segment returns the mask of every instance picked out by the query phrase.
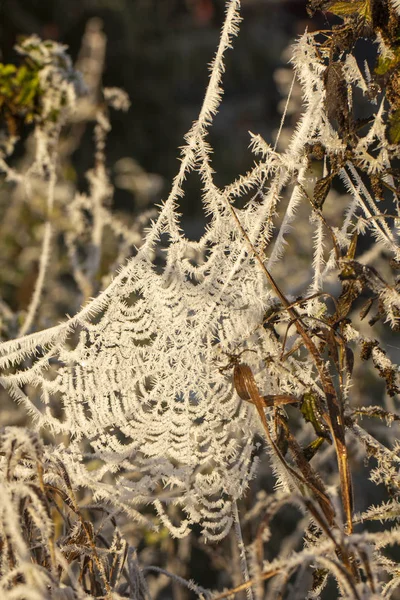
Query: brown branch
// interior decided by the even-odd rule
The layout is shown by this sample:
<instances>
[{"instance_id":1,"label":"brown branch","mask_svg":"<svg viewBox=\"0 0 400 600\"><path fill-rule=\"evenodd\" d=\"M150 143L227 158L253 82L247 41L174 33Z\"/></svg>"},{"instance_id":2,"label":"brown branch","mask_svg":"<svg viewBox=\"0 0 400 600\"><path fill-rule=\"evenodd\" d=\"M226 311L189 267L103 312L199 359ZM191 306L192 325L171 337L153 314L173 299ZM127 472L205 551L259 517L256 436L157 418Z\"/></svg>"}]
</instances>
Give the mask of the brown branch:
<instances>
[{"instance_id":1,"label":"brown branch","mask_svg":"<svg viewBox=\"0 0 400 600\"><path fill-rule=\"evenodd\" d=\"M334 441L340 478L342 499L347 525L347 533L351 534L353 530L352 520L353 510L353 502L352 481L345 438L345 428L343 410L338 400L334 384L325 364L299 315L289 302L270 273L242 225L233 206L228 202L226 202L237 225L248 246L266 277L276 295L280 300L293 320L299 334L302 338L307 349L312 357L320 378L325 395L329 413L327 423Z\"/></svg>"}]
</instances>

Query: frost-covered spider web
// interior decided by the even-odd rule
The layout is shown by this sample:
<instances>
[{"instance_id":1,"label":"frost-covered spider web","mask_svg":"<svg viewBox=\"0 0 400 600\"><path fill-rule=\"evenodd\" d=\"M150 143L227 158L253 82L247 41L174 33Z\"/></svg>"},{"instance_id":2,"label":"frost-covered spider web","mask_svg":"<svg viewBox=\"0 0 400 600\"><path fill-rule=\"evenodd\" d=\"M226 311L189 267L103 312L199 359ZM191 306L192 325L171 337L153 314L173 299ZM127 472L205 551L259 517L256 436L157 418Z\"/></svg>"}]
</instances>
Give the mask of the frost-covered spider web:
<instances>
[{"instance_id":1,"label":"frost-covered spider web","mask_svg":"<svg viewBox=\"0 0 400 600\"><path fill-rule=\"evenodd\" d=\"M304 151L306 143L323 139L326 149L339 153L342 144L326 118L324 107L323 65L318 61L312 37L305 35L298 44L294 62L304 89L306 108L287 152L281 156L258 137L253 137L254 150L263 156L253 170L222 190L214 185L206 134L220 103L224 53L237 30L239 1L230 1L217 53L211 67L210 81L199 117L186 137L181 166L170 195L148 232L145 243L100 296L90 302L79 314L57 327L2 344L0 352L1 381L14 397L26 406L36 425L64 435L65 445L55 449L75 476L75 483L91 486L97 496L120 506L133 507L153 502L165 523L175 535L185 535L191 524L200 523L206 536L213 540L223 537L232 525L232 504L241 497L254 472L253 437L259 423L253 406L239 399L232 382L232 372L221 369L236 350L251 349L246 358L255 368L266 355L278 357L281 351L275 336L261 328L263 316L273 300L262 270L254 257L272 240L276 208L286 186L294 181L287 210L269 257L268 267L272 267L282 255L286 235L301 197L307 164ZM179 228L178 202L186 174L195 169L202 180L204 209L211 219L206 232L199 242L188 241ZM307 387L319 388L310 363L289 358L286 367L273 360L268 374L263 370L257 377L264 394L300 392ZM321 222L316 222L313 292L320 289L325 276L335 265L333 253L325 260ZM362 197L361 184L356 182L353 201L339 234L344 246L351 240L350 226L358 207L367 215L374 211ZM395 240L387 226L373 219L370 226L381 243L393 249ZM233 208L234 199L253 188L255 195L241 210ZM173 525L162 506L173 503L180 511Z\"/></svg>"},{"instance_id":2,"label":"frost-covered spider web","mask_svg":"<svg viewBox=\"0 0 400 600\"><path fill-rule=\"evenodd\" d=\"M27 407L37 428L44 427L67 437L66 448L60 448L64 461L76 475L76 481L93 487L97 495L120 505L128 506L155 501L159 512L163 513L160 501L172 502L184 508L187 517L178 527L168 524L176 535L184 535L189 524L200 522L210 537L223 535L230 527L232 520L232 502L241 496L252 472L251 459L254 426L252 413L234 391L231 379L218 370L229 359L217 355L215 347L229 350L247 337L261 320L266 298L265 284L244 249L224 200L213 186L208 188L204 200L212 218L209 230L199 243L193 245L180 233L176 203L185 174L190 169L202 169L204 178L210 177L211 171L201 152L208 156L204 142L205 128L219 101L223 54L237 25L237 2L231 2L202 113L189 135L180 170L169 198L161 209L159 218L150 228L144 245L104 292L65 324L2 345L2 382L16 399ZM197 267L190 259L194 252L205 257ZM160 266L160 238L167 246ZM116 483L110 483L108 473L115 473ZM98 468L85 469L88 462Z\"/></svg>"}]
</instances>

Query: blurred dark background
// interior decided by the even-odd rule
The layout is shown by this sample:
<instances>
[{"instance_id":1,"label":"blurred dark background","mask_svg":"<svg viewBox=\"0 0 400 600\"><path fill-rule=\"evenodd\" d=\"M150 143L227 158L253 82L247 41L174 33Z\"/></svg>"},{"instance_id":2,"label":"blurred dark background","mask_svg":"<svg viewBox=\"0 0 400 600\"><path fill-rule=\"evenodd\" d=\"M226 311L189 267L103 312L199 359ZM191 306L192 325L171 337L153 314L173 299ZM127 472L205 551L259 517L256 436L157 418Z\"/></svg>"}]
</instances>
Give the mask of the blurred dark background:
<instances>
[{"instance_id":1,"label":"blurred dark background","mask_svg":"<svg viewBox=\"0 0 400 600\"><path fill-rule=\"evenodd\" d=\"M132 103L129 113L113 113L107 153L111 173L116 162L123 157L132 157L145 171L162 176L163 186L159 196L165 197L178 167L177 156L185 134L198 114L206 86L209 64L215 52L225 9L225 0L2 0L0 20L0 61L12 62L17 59L13 47L20 35L36 34L68 44L73 60L77 57L86 25L91 18L99 17L108 40L103 81L104 86L119 86L126 90ZM252 165L253 158L248 148L250 131L263 135L268 142L274 141L273 135L279 124L278 105L281 99L274 80L274 71L288 61L282 55L289 42L311 25L305 10L306 0L243 0L241 32L227 58L227 69L224 81L225 98L210 137L214 150L213 165L217 172L217 184L226 184ZM73 157L77 174L84 181L84 172L92 166L93 146L90 131L83 138ZM197 200L198 182L189 178L184 211L189 220L197 217L201 208ZM132 195L120 188L114 200L116 207L132 206Z\"/></svg>"}]
</instances>

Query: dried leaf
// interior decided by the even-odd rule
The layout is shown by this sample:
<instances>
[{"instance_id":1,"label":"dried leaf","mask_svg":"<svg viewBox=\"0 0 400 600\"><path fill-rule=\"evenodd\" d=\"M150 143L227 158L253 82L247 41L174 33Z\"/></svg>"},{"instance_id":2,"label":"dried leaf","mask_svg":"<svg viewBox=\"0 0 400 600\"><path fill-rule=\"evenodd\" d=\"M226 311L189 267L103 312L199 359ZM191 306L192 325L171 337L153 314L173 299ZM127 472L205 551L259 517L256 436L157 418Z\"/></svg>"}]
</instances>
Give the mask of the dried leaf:
<instances>
[{"instance_id":1,"label":"dried leaf","mask_svg":"<svg viewBox=\"0 0 400 600\"><path fill-rule=\"evenodd\" d=\"M389 117L389 139L392 144L400 144L400 109L398 109Z\"/></svg>"},{"instance_id":2,"label":"dried leaf","mask_svg":"<svg viewBox=\"0 0 400 600\"><path fill-rule=\"evenodd\" d=\"M313 202L315 206L319 209L321 209L330 190L332 181L332 175L327 176L322 178L316 182L314 189L313 198Z\"/></svg>"}]
</instances>

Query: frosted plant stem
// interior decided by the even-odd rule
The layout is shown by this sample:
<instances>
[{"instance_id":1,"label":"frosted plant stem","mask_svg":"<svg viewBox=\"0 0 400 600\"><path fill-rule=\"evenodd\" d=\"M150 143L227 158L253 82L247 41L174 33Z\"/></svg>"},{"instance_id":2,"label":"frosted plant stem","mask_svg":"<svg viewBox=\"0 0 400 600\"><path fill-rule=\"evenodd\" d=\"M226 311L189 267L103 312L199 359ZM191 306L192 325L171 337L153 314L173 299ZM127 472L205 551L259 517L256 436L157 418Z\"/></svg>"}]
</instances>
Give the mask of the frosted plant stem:
<instances>
[{"instance_id":1,"label":"frosted plant stem","mask_svg":"<svg viewBox=\"0 0 400 600\"><path fill-rule=\"evenodd\" d=\"M155 566L147 566L142 569L142 573L145 574L149 572L152 572L164 575L174 581L194 592L201 598L210 598L210 592L206 589L202 587L197 585L191 580L187 580L165 569Z\"/></svg>"},{"instance_id":2,"label":"frosted plant stem","mask_svg":"<svg viewBox=\"0 0 400 600\"><path fill-rule=\"evenodd\" d=\"M282 116L279 128L274 146L274 151L276 150L280 137L283 127L287 112L292 93L294 85L296 78L296 74L294 74L292 80L291 84L287 98Z\"/></svg>"},{"instance_id":3,"label":"frosted plant stem","mask_svg":"<svg viewBox=\"0 0 400 600\"><path fill-rule=\"evenodd\" d=\"M271 255L268 260L267 268L271 269L283 254L285 242L285 236L290 229L291 222L293 221L297 207L302 198L302 193L300 185L295 185L291 195L289 201L279 232L275 241ZM298 177L298 183L302 184L304 180L304 176L306 169L302 168L299 172Z\"/></svg>"},{"instance_id":4,"label":"frosted plant stem","mask_svg":"<svg viewBox=\"0 0 400 600\"><path fill-rule=\"evenodd\" d=\"M39 272L25 321L19 332L18 337L21 337L27 334L31 328L38 309L39 303L43 293L46 275L50 261L51 241L53 228L50 219L53 207L54 199L54 194L56 179L54 166L51 171L48 188L47 207L47 220L45 224L44 236L43 237L42 248L39 265Z\"/></svg>"},{"instance_id":5,"label":"frosted plant stem","mask_svg":"<svg viewBox=\"0 0 400 600\"><path fill-rule=\"evenodd\" d=\"M250 578L249 575L248 567L245 548L243 540L240 522L238 510L237 506L237 502L233 502L233 508L234 530L238 545L240 559L240 563L244 582L248 582ZM253 591L251 587L246 588L246 595L248 600L254 600Z\"/></svg>"},{"instance_id":6,"label":"frosted plant stem","mask_svg":"<svg viewBox=\"0 0 400 600\"><path fill-rule=\"evenodd\" d=\"M317 293L322 289L323 281L323 269L325 261L324 258L324 224L322 220L318 219L316 224L314 236L314 252L313 265L314 271L312 284L310 286L308 291L309 295Z\"/></svg>"},{"instance_id":7,"label":"frosted plant stem","mask_svg":"<svg viewBox=\"0 0 400 600\"><path fill-rule=\"evenodd\" d=\"M359 203L363 211L367 217L371 217L373 212L374 215L379 215L380 213L366 187L357 171L350 161L347 166L356 184L355 187L346 171L344 172L349 183L348 187L352 186L354 190L354 193L358 198ZM396 244L390 229L384 221L381 224L375 220L372 220L372 226L375 230L386 246L392 250L395 256L399 256L399 249ZM364 200L362 196L364 196L365 202Z\"/></svg>"}]
</instances>

